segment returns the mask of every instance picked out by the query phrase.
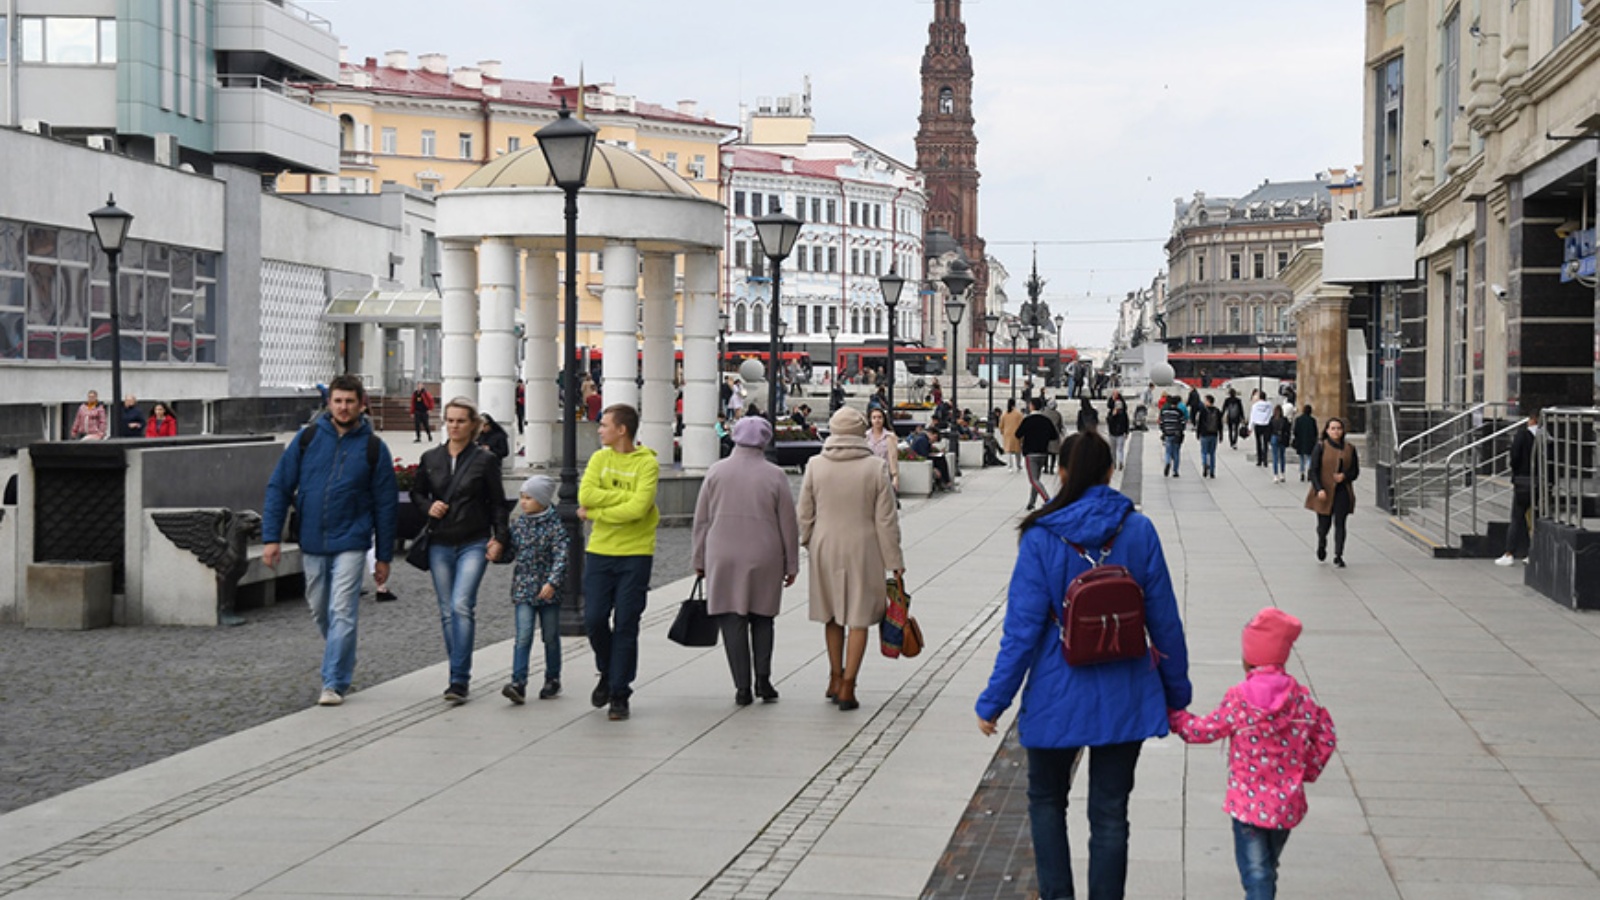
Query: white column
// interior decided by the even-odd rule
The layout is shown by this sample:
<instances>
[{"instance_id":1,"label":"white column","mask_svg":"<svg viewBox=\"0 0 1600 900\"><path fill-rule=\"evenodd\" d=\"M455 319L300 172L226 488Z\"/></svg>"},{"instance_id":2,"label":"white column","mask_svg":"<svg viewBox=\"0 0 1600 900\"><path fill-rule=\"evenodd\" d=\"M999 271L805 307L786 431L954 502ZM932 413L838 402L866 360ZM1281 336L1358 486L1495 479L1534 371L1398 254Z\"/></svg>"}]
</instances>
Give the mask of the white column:
<instances>
[{"instance_id":1,"label":"white column","mask_svg":"<svg viewBox=\"0 0 1600 900\"><path fill-rule=\"evenodd\" d=\"M681 439L683 469L688 472L703 472L719 459L719 443L715 431L719 402L719 390L717 356L718 344L718 255L714 252L694 252L684 256L684 289L685 305L683 325L684 387L684 411L685 429Z\"/></svg>"},{"instance_id":2,"label":"white column","mask_svg":"<svg viewBox=\"0 0 1600 900\"><path fill-rule=\"evenodd\" d=\"M673 384L675 353L674 337L677 323L675 295L675 256L653 252L644 257L644 323L642 420L640 431L641 442L655 450L661 463L667 467L673 464L673 435L675 419L675 390Z\"/></svg>"},{"instance_id":3,"label":"white column","mask_svg":"<svg viewBox=\"0 0 1600 900\"><path fill-rule=\"evenodd\" d=\"M602 402L605 407L618 404L627 404L638 408L640 400L636 381L638 373L638 250L631 242L612 241L607 243L603 252L604 282L602 299L603 367Z\"/></svg>"},{"instance_id":4,"label":"white column","mask_svg":"<svg viewBox=\"0 0 1600 900\"><path fill-rule=\"evenodd\" d=\"M481 244L479 250L479 404L482 411L490 414L509 433L515 430L516 351L514 329L516 304L516 273L518 249L507 239L490 239Z\"/></svg>"},{"instance_id":5,"label":"white column","mask_svg":"<svg viewBox=\"0 0 1600 900\"><path fill-rule=\"evenodd\" d=\"M475 245L469 242L444 241L441 255L441 285L443 294L441 308L441 395L439 405L455 397L463 396L476 400L477 395L475 379L478 367L475 333L478 326L478 312L475 294L477 283L477 258Z\"/></svg>"},{"instance_id":6,"label":"white column","mask_svg":"<svg viewBox=\"0 0 1600 900\"><path fill-rule=\"evenodd\" d=\"M526 385L526 414L528 429L525 438L525 461L535 467L550 465L557 460L556 429L562 418L558 402L557 379L562 367L559 321L558 264L555 252L537 251L529 254L525 267L526 295L524 305L527 345L523 374Z\"/></svg>"}]
</instances>

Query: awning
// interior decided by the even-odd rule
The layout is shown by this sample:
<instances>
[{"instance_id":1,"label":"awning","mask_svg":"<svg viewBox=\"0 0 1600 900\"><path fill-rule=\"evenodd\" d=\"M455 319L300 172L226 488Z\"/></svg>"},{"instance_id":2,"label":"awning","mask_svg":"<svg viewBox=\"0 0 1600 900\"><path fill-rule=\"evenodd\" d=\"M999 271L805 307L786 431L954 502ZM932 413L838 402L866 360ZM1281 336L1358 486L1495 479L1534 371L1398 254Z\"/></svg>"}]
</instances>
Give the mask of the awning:
<instances>
[{"instance_id":1,"label":"awning","mask_svg":"<svg viewBox=\"0 0 1600 900\"><path fill-rule=\"evenodd\" d=\"M436 292L428 290L396 291L361 290L345 290L338 293L328 305L323 315L324 321L331 323L368 323L394 327L410 327L422 325L439 325L441 321L441 298Z\"/></svg>"}]
</instances>

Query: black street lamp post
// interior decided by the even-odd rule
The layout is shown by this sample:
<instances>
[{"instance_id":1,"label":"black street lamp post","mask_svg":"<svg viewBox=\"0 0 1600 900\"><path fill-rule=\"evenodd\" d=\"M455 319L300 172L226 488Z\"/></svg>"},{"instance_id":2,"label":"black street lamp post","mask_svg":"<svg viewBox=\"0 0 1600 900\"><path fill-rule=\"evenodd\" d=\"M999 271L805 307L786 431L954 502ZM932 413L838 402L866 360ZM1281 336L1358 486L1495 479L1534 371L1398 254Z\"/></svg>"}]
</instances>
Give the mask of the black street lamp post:
<instances>
[{"instance_id":1,"label":"black street lamp post","mask_svg":"<svg viewBox=\"0 0 1600 900\"><path fill-rule=\"evenodd\" d=\"M974 281L969 265L958 257L952 264L942 280L950 294L944 306L947 317L952 329L951 364L951 399L953 412L950 445L954 463L951 469L952 479L959 468L959 421L960 417L959 392L960 364L959 345L959 326L965 310L964 298Z\"/></svg>"},{"instance_id":2,"label":"black street lamp post","mask_svg":"<svg viewBox=\"0 0 1600 900\"><path fill-rule=\"evenodd\" d=\"M777 210L756 218L754 224L764 254L772 263L772 288L769 315L770 336L769 361L767 375L769 384L767 416L776 435L778 395L778 368L780 364L781 280L781 264L791 253L802 225L801 220ZM769 455L775 454L775 446L769 449Z\"/></svg>"},{"instance_id":3,"label":"black street lamp post","mask_svg":"<svg viewBox=\"0 0 1600 900\"><path fill-rule=\"evenodd\" d=\"M995 424L992 418L994 410L994 386L996 367L994 363L994 338L1002 318L996 313L988 313L984 319L984 323L987 340L989 367L987 406L984 419L988 426L989 433L992 438Z\"/></svg>"},{"instance_id":4,"label":"black street lamp post","mask_svg":"<svg viewBox=\"0 0 1600 900\"><path fill-rule=\"evenodd\" d=\"M897 318L896 309L906 280L898 274L895 266L891 265L889 273L879 278L880 288L889 317L889 323L887 349L887 367L888 403L889 409L886 413L886 420L891 428L895 401L895 348L897 337Z\"/></svg>"},{"instance_id":5,"label":"black street lamp post","mask_svg":"<svg viewBox=\"0 0 1600 900\"><path fill-rule=\"evenodd\" d=\"M114 196L108 196L108 205L89 214L102 250L108 261L111 338L112 390L108 405L108 433L114 437L125 436L123 420L119 310L119 257L134 216L125 210L116 206Z\"/></svg>"},{"instance_id":6,"label":"black street lamp post","mask_svg":"<svg viewBox=\"0 0 1600 900\"><path fill-rule=\"evenodd\" d=\"M578 481L576 435L580 414L579 368L577 358L577 323L579 312L577 285L577 242L578 192L586 183L598 131L587 123L573 118L564 103L555 121L535 133L553 181L565 193L565 284L563 365L567 404L564 417L562 459L558 500L558 513L567 531L569 543L565 590L562 603L561 632L570 635L583 634L582 566L584 549L581 524L577 516Z\"/></svg>"},{"instance_id":7,"label":"black street lamp post","mask_svg":"<svg viewBox=\"0 0 1600 900\"><path fill-rule=\"evenodd\" d=\"M1012 402L1017 399L1016 364L1019 336L1021 336L1022 326L1020 319L1012 318L1007 324L1011 347L1011 356L1008 363L1008 378L1010 382Z\"/></svg>"},{"instance_id":8,"label":"black street lamp post","mask_svg":"<svg viewBox=\"0 0 1600 900\"><path fill-rule=\"evenodd\" d=\"M839 368L837 362L836 341L841 329L837 324L830 324L826 328L830 343L830 364L829 407L830 415L838 409L837 399L842 395L842 390L839 384Z\"/></svg>"},{"instance_id":9,"label":"black street lamp post","mask_svg":"<svg viewBox=\"0 0 1600 900\"><path fill-rule=\"evenodd\" d=\"M1062 331L1065 319L1065 315L1059 314L1054 317L1055 333L1057 346L1056 361L1056 368L1058 372L1058 383L1063 380L1070 382L1070 378L1063 378L1063 340Z\"/></svg>"},{"instance_id":10,"label":"black street lamp post","mask_svg":"<svg viewBox=\"0 0 1600 900\"><path fill-rule=\"evenodd\" d=\"M717 367L719 380L722 380L727 357L727 339L731 317L725 312L721 312L718 317L719 323L719 355Z\"/></svg>"}]
</instances>

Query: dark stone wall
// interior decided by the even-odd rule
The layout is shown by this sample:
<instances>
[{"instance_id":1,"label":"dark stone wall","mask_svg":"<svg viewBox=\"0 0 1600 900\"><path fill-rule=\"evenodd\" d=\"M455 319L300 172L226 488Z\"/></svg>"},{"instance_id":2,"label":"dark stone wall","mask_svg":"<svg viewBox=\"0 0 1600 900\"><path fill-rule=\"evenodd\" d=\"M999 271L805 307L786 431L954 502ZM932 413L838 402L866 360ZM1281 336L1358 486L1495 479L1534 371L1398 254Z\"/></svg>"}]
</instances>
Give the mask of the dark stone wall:
<instances>
[{"instance_id":1,"label":"dark stone wall","mask_svg":"<svg viewBox=\"0 0 1600 900\"><path fill-rule=\"evenodd\" d=\"M256 442L192 447L177 447L157 453L142 453L142 495L145 509L203 507L261 510L267 481L284 450L276 441L264 438Z\"/></svg>"}]
</instances>

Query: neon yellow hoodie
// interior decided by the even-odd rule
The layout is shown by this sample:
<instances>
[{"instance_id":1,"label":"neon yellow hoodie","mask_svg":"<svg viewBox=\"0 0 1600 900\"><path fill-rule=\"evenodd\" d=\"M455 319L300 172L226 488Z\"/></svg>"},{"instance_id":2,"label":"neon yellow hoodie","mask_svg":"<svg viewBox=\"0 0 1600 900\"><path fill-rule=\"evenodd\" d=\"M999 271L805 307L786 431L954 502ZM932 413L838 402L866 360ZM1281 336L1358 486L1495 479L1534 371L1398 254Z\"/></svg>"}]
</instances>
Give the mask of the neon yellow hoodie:
<instances>
[{"instance_id":1,"label":"neon yellow hoodie","mask_svg":"<svg viewBox=\"0 0 1600 900\"><path fill-rule=\"evenodd\" d=\"M605 556L653 556L659 519L656 497L659 468L655 451L637 444L633 453L622 454L603 447L592 456L586 465L579 488L578 501L594 524L587 547L589 553Z\"/></svg>"}]
</instances>

